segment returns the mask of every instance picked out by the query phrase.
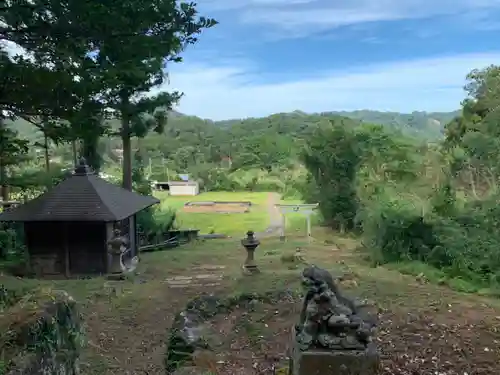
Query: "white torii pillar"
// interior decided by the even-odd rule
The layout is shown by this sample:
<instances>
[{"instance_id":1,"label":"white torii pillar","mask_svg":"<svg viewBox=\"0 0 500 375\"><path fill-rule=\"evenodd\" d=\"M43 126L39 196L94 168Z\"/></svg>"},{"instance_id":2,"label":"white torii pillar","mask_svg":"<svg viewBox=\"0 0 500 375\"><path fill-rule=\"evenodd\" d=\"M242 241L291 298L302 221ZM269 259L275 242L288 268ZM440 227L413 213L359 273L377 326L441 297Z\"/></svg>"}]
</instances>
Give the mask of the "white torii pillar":
<instances>
[{"instance_id":1,"label":"white torii pillar","mask_svg":"<svg viewBox=\"0 0 500 375\"><path fill-rule=\"evenodd\" d=\"M311 241L311 216L314 212L314 210L319 206L319 202L314 204L276 204L275 206L280 212L282 216L282 220L280 238L283 242L285 239L285 230L286 222L285 215L288 213L298 213L302 214L306 217L307 225L307 235L308 241Z\"/></svg>"}]
</instances>

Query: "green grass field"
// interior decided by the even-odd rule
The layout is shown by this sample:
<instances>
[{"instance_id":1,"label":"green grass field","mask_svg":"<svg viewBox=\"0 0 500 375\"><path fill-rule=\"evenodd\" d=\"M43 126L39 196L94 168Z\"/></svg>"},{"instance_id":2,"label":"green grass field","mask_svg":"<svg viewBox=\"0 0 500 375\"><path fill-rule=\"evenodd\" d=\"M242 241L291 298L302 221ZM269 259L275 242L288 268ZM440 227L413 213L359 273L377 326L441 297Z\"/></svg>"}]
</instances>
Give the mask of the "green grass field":
<instances>
[{"instance_id":1,"label":"green grass field","mask_svg":"<svg viewBox=\"0 0 500 375\"><path fill-rule=\"evenodd\" d=\"M208 192L192 197L174 197L170 196L165 192L156 192L155 196L161 200L160 209L160 213L169 209L175 209L177 213L176 224L179 229L199 229L201 234L208 233L218 233L230 235L244 235L246 231L251 230L258 232L263 231L268 227L270 220L268 209L268 201L269 193L263 192ZM252 201L252 207L249 213L190 213L182 211L184 204L191 201Z\"/></svg>"},{"instance_id":2,"label":"green grass field","mask_svg":"<svg viewBox=\"0 0 500 375\"><path fill-rule=\"evenodd\" d=\"M181 229L199 229L201 234L210 233L217 233L231 235L243 235L246 231L251 230L258 232L264 231L270 225L270 215L269 210L273 203L272 199L270 200L271 193L265 192L208 192L192 197L172 197L166 192L155 192L155 196L161 200L158 216L170 209L176 210L177 215L176 226ZM203 213L183 212L183 208L184 204L191 201L252 201L252 207L249 213ZM306 227L306 218L301 214L291 213L286 215L286 227L288 232L305 233ZM298 199L290 200L283 200L283 199L275 202L285 204L299 204L304 202ZM312 215L312 225L318 223L318 215Z\"/></svg>"}]
</instances>

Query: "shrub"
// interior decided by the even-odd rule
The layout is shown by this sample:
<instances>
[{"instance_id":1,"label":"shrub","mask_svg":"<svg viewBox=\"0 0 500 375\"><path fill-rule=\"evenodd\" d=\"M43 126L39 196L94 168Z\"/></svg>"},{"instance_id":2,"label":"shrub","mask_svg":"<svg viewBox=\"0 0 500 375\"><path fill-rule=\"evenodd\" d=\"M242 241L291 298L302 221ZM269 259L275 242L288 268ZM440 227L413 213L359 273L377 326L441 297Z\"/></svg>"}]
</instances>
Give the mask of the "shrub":
<instances>
[{"instance_id":1,"label":"shrub","mask_svg":"<svg viewBox=\"0 0 500 375\"><path fill-rule=\"evenodd\" d=\"M378 264L391 262L412 261L423 262L444 272L448 278L467 280L477 285L495 287L500 285L500 234L498 230L500 223L500 208L497 204L498 199L493 198L488 200L470 202L462 208L455 207L445 210L447 215L431 211L427 213L406 201L394 200L380 201L366 209L362 218L365 244L370 247L373 261Z\"/></svg>"},{"instance_id":2,"label":"shrub","mask_svg":"<svg viewBox=\"0 0 500 375\"><path fill-rule=\"evenodd\" d=\"M364 206L357 219L361 224L363 231L365 244L372 250L372 260L378 264L382 263L412 260L423 260L424 256L429 252L429 247L435 246L435 241L429 228L429 224L427 224L416 206L407 200L402 200L394 199L390 200L382 198L369 205Z\"/></svg>"},{"instance_id":3,"label":"shrub","mask_svg":"<svg viewBox=\"0 0 500 375\"><path fill-rule=\"evenodd\" d=\"M17 273L17 271L23 269L27 262L27 253L24 244L24 232L21 225L17 223L2 223L0 226L0 267L9 272L10 273Z\"/></svg>"},{"instance_id":4,"label":"shrub","mask_svg":"<svg viewBox=\"0 0 500 375\"><path fill-rule=\"evenodd\" d=\"M49 290L39 290L28 293L18 300L14 299L4 307L4 313L0 318L0 353L2 360L0 367L7 373L25 374L32 373L63 374L75 374L79 372L78 365L82 347L85 341L81 317L74 299L63 291ZM8 294L3 287L3 296Z\"/></svg>"},{"instance_id":5,"label":"shrub","mask_svg":"<svg viewBox=\"0 0 500 375\"><path fill-rule=\"evenodd\" d=\"M159 238L163 238L163 234L173 229L176 218L176 211L172 209L166 210L162 210L158 208L150 208L137 214L137 226L139 234L144 244L152 244L160 241Z\"/></svg>"}]
</instances>

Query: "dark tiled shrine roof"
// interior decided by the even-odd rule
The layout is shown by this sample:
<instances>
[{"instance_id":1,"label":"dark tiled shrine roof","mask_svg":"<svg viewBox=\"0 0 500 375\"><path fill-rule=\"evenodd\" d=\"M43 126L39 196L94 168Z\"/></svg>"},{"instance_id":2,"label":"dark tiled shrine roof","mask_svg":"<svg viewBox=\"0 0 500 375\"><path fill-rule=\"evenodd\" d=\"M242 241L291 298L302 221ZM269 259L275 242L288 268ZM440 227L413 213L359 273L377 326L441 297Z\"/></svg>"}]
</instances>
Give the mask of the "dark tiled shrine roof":
<instances>
[{"instance_id":1,"label":"dark tiled shrine roof","mask_svg":"<svg viewBox=\"0 0 500 375\"><path fill-rule=\"evenodd\" d=\"M0 221L22 222L33 221L85 221L102 222L119 221L131 216L138 212L159 202L159 200L151 196L145 196L122 188L106 181L97 176L82 160L75 169L74 174L69 177L44 194L16 208L0 214Z\"/></svg>"}]
</instances>

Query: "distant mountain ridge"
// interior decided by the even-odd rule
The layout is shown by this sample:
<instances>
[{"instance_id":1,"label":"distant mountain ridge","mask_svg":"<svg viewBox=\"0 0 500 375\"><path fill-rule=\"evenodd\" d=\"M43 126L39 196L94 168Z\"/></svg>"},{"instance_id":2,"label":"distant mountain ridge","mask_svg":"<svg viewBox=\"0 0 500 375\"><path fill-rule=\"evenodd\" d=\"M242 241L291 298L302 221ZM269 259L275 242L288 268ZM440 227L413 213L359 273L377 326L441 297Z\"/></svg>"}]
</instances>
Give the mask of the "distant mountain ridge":
<instances>
[{"instance_id":1,"label":"distant mountain ridge","mask_svg":"<svg viewBox=\"0 0 500 375\"><path fill-rule=\"evenodd\" d=\"M442 137L444 128L447 123L460 114L460 111L446 112L429 112L417 111L410 113L388 112L369 110L358 110L354 111L336 111L317 113L307 113L300 111L295 111L287 113L278 113L263 118L271 118L275 119L280 117L285 119L292 117L296 119L301 117L308 118L303 122L307 123L316 118L320 117L324 118L340 116L367 123L378 124L390 127L402 131L406 133L434 139ZM9 124L14 129L18 131L20 137L29 140L40 140L42 135L33 125L23 120L18 120ZM196 116L189 116L176 111L170 111L170 121L174 121L182 119L185 121L191 117L194 121L206 121L222 127L230 127L243 121L253 119L231 119L219 121L204 120ZM113 127L120 125L111 119Z\"/></svg>"},{"instance_id":2,"label":"distant mountain ridge","mask_svg":"<svg viewBox=\"0 0 500 375\"><path fill-rule=\"evenodd\" d=\"M460 115L460 110L449 112L435 112L415 111L411 113L387 112L368 110L358 110L349 112L343 111L327 112L330 114L343 116L369 123L379 124L413 131L419 133L438 136L441 135L445 125L454 118Z\"/></svg>"},{"instance_id":3,"label":"distant mountain ridge","mask_svg":"<svg viewBox=\"0 0 500 375\"><path fill-rule=\"evenodd\" d=\"M291 118L303 117L309 119L313 117L346 117L359 122L383 125L395 129L400 130L405 133L431 139L442 138L445 125L454 118L460 115L460 110L449 112L435 112L415 111L411 113L387 112L371 110L341 111L333 111L317 113L308 113L297 110L292 112L275 114L265 117L269 119L278 117ZM223 127L229 127L233 124L243 121L245 119L230 119L219 121L210 121Z\"/></svg>"}]
</instances>

